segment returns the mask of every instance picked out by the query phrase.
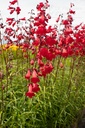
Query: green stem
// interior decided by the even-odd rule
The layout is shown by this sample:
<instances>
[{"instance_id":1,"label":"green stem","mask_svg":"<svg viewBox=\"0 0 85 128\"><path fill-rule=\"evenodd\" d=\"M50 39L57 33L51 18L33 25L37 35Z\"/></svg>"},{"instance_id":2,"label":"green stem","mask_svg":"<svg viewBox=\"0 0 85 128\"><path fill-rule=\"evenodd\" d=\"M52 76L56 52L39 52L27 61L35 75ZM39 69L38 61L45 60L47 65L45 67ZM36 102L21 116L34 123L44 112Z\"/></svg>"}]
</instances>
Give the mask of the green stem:
<instances>
[{"instance_id":1,"label":"green stem","mask_svg":"<svg viewBox=\"0 0 85 128\"><path fill-rule=\"evenodd\" d=\"M70 91L71 91L71 85L73 85L71 84L72 78L74 72L74 66L75 66L75 57L72 58L72 62L71 62L70 69L69 69L69 84L68 84L68 95L70 95ZM69 96L68 96L69 97Z\"/></svg>"},{"instance_id":2,"label":"green stem","mask_svg":"<svg viewBox=\"0 0 85 128\"><path fill-rule=\"evenodd\" d=\"M4 99L3 95L4 97L3 90L4 92L3 86L2 79L0 80L1 82L1 108L0 106L1 110L1 118L0 123L2 127L3 124L3 117L4 105Z\"/></svg>"},{"instance_id":3,"label":"green stem","mask_svg":"<svg viewBox=\"0 0 85 128\"><path fill-rule=\"evenodd\" d=\"M64 66L62 70L62 76L61 87L63 85L65 73L65 66L66 58L64 58L63 64Z\"/></svg>"}]
</instances>

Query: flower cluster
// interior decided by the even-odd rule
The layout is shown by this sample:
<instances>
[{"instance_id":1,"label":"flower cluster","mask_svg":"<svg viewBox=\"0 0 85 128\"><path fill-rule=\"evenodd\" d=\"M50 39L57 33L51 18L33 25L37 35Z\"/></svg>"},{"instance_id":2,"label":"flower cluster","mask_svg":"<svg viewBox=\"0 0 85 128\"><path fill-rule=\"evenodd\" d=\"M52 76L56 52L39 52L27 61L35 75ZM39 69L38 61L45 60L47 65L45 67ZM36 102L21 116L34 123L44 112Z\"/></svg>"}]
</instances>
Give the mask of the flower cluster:
<instances>
[{"instance_id":1,"label":"flower cluster","mask_svg":"<svg viewBox=\"0 0 85 128\"><path fill-rule=\"evenodd\" d=\"M51 18L50 14L48 14L46 10L50 7L48 0L46 0L46 2L45 3L41 2L38 4L36 8L38 13L37 14L35 17L34 14L31 10L31 15L29 19L26 19L25 17L15 20L15 18L7 18L6 23L10 26L5 28L5 35L4 37L7 42L7 44L5 48L3 49L5 50L14 44L15 42L16 46L20 47L23 53L23 58L27 58L29 61L29 68L26 73L25 78L28 82L27 88L28 86L28 90L25 95L31 98L39 91L40 91L40 87L39 83L40 81L40 77L42 77L46 78L46 76L52 72L54 68L53 61L55 59L59 56L66 58L68 57L79 56L84 56L85 54L85 24L82 23L76 26L72 26L73 20L73 16L75 13L75 11L73 9L74 4L72 3L71 3L69 11L67 13L67 17L65 20L61 14L56 20L56 25L54 25L54 27L50 25L48 25L49 21ZM10 12L10 14L16 12L17 15L19 15L21 10L19 6L18 0L14 0L10 2L10 7L9 5L8 9ZM25 23L29 22L28 24L20 26L20 24L18 27L18 25L20 22L24 22ZM62 27L62 28L60 31L58 28L59 23ZM62 61L60 64L61 69L63 66ZM16 24L17 26L15 30L14 28L13 28ZM33 57L31 59L30 57L30 53ZM17 4L17 7L14 7L15 4ZM13 42L11 38L11 36L14 40Z\"/></svg>"}]
</instances>

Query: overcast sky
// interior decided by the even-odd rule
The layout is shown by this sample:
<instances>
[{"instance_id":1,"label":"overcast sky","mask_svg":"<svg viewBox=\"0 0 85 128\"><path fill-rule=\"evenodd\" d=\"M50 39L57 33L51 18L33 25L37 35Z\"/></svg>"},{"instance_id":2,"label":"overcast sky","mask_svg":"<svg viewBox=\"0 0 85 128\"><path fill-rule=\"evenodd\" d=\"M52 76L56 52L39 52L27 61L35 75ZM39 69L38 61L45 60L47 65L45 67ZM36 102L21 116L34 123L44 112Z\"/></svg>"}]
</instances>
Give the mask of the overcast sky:
<instances>
[{"instance_id":1,"label":"overcast sky","mask_svg":"<svg viewBox=\"0 0 85 128\"><path fill-rule=\"evenodd\" d=\"M74 17L75 21L74 19L75 24L79 24L80 22L84 22L85 24L85 0L49 0L50 6L49 10L48 11L51 15L52 18L51 23L52 24L53 24L55 19L59 16L58 15L63 13L65 15L66 12L68 12L70 4L70 3L74 3L75 5L75 7L73 8L76 12L75 16ZM36 10L36 6L38 3L43 1L43 2L46 0L19 0L19 4L21 8L21 13L19 17L29 16L28 15L28 11L29 13L31 9L32 9ZM10 15L8 10L7 9L10 4L9 5L9 1L12 1L10 0L0 0L0 8L1 14L4 20L4 22L6 18L10 17L14 17L17 15Z\"/></svg>"}]
</instances>

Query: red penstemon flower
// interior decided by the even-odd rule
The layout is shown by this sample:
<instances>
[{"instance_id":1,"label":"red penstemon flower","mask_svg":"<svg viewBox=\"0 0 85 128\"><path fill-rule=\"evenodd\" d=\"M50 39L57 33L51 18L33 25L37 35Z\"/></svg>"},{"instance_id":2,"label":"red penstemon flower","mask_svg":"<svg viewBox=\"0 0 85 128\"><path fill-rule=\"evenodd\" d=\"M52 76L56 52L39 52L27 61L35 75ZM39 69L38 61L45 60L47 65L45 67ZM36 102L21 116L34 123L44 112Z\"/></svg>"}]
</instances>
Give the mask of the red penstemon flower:
<instances>
[{"instance_id":1,"label":"red penstemon flower","mask_svg":"<svg viewBox=\"0 0 85 128\"><path fill-rule=\"evenodd\" d=\"M25 77L27 80L30 79L31 74L30 69L28 69L27 74L26 73Z\"/></svg>"},{"instance_id":2,"label":"red penstemon flower","mask_svg":"<svg viewBox=\"0 0 85 128\"><path fill-rule=\"evenodd\" d=\"M39 91L40 91L39 85L37 83L33 83L33 86L32 91L36 93Z\"/></svg>"},{"instance_id":3,"label":"red penstemon flower","mask_svg":"<svg viewBox=\"0 0 85 128\"><path fill-rule=\"evenodd\" d=\"M67 20L62 20L62 24L65 25L69 25L69 21Z\"/></svg>"},{"instance_id":4,"label":"red penstemon flower","mask_svg":"<svg viewBox=\"0 0 85 128\"><path fill-rule=\"evenodd\" d=\"M26 92L26 96L32 98L40 89L38 83L41 80L38 78L42 77L46 78L46 76L52 72L54 68L53 64L53 60L58 56L65 57L76 55L85 55L85 25L80 24L74 27L72 27L73 18L73 14L75 14L75 11L71 8L75 5L72 3L71 2L70 8L67 14L67 18L65 19L61 18L64 16L60 14L56 21L56 25L53 27L48 25L49 19L51 19L51 17L46 11L46 10L49 6L48 0L46 0L46 2L45 3L41 2L36 7L38 12L36 17L32 16L27 21L25 17L18 19L17 21L13 18L7 18L6 22L10 27L6 27L5 32L6 36L7 34L7 39L5 40L9 40L10 37L15 38L16 38L14 42L22 51L22 56L26 58L29 58L29 64L30 70L29 68L24 78L30 82L28 85L28 92ZM14 0L10 2L10 7L9 5L8 9L11 15L14 11L18 15L20 14L21 10L17 2L18 2L18 0ZM26 21L26 26L18 26L18 22L19 24L20 22L25 23ZM4 50L8 49L11 45L12 44L7 43L7 44L4 49ZM63 29L62 30L58 30L58 26L57 25L59 24L63 26ZM60 68L62 68L65 66L64 65L61 61L59 64ZM17 26L15 32L13 28L16 24ZM31 59L29 53L33 54ZM27 24L29 21L29 26L27 26ZM16 7L13 6L16 4ZM60 33L61 31L61 35Z\"/></svg>"},{"instance_id":5,"label":"red penstemon flower","mask_svg":"<svg viewBox=\"0 0 85 128\"><path fill-rule=\"evenodd\" d=\"M34 61L35 60L31 59L30 64L33 65L34 65Z\"/></svg>"},{"instance_id":6,"label":"red penstemon flower","mask_svg":"<svg viewBox=\"0 0 85 128\"><path fill-rule=\"evenodd\" d=\"M32 84L29 84L28 87L28 92L26 92L26 96L30 98L31 98L36 95L34 93L33 91L33 87Z\"/></svg>"},{"instance_id":7,"label":"red penstemon flower","mask_svg":"<svg viewBox=\"0 0 85 128\"><path fill-rule=\"evenodd\" d=\"M38 4L36 8L37 8L38 11L42 11L41 10L44 6L43 2L42 2Z\"/></svg>"},{"instance_id":8,"label":"red penstemon flower","mask_svg":"<svg viewBox=\"0 0 85 128\"><path fill-rule=\"evenodd\" d=\"M24 17L22 18L18 19L24 21L27 19Z\"/></svg>"},{"instance_id":9,"label":"red penstemon flower","mask_svg":"<svg viewBox=\"0 0 85 128\"><path fill-rule=\"evenodd\" d=\"M40 51L39 51L41 56L46 57L47 57L48 53L48 49L44 47L45 48L41 48Z\"/></svg>"},{"instance_id":10,"label":"red penstemon flower","mask_svg":"<svg viewBox=\"0 0 85 128\"><path fill-rule=\"evenodd\" d=\"M55 43L56 45L56 40L54 39L52 38L54 37L48 36L46 38L46 44L50 46L54 45Z\"/></svg>"},{"instance_id":11,"label":"red penstemon flower","mask_svg":"<svg viewBox=\"0 0 85 128\"><path fill-rule=\"evenodd\" d=\"M12 4L10 5L13 5L18 2L18 0L14 0L8 3Z\"/></svg>"},{"instance_id":12,"label":"red penstemon flower","mask_svg":"<svg viewBox=\"0 0 85 128\"><path fill-rule=\"evenodd\" d=\"M59 22L60 18L60 14L56 20L56 22Z\"/></svg>"},{"instance_id":13,"label":"red penstemon flower","mask_svg":"<svg viewBox=\"0 0 85 128\"><path fill-rule=\"evenodd\" d=\"M31 81L32 83L36 83L40 81L38 77L38 74L36 70L34 69L32 73Z\"/></svg>"},{"instance_id":14,"label":"red penstemon flower","mask_svg":"<svg viewBox=\"0 0 85 128\"><path fill-rule=\"evenodd\" d=\"M38 58L38 64L40 67L44 66L44 64L41 59Z\"/></svg>"},{"instance_id":15,"label":"red penstemon flower","mask_svg":"<svg viewBox=\"0 0 85 128\"><path fill-rule=\"evenodd\" d=\"M11 15L15 10L16 9L12 9L10 12Z\"/></svg>"},{"instance_id":16,"label":"red penstemon flower","mask_svg":"<svg viewBox=\"0 0 85 128\"><path fill-rule=\"evenodd\" d=\"M15 12L16 10L17 15L20 14L21 9L19 8L21 7L16 7Z\"/></svg>"},{"instance_id":17,"label":"red penstemon flower","mask_svg":"<svg viewBox=\"0 0 85 128\"><path fill-rule=\"evenodd\" d=\"M69 12L71 14L75 14L75 11L74 11L70 9Z\"/></svg>"}]
</instances>

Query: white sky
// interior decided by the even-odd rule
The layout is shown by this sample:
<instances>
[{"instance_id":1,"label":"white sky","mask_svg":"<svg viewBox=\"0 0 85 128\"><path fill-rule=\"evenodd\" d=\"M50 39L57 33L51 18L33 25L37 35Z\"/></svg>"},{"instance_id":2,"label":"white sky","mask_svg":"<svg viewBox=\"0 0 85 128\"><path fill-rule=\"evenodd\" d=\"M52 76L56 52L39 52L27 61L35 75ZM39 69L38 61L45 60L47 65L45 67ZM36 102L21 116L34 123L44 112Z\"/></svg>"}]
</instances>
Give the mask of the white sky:
<instances>
[{"instance_id":1,"label":"white sky","mask_svg":"<svg viewBox=\"0 0 85 128\"><path fill-rule=\"evenodd\" d=\"M64 16L66 12L68 12L70 5L70 3L74 3L75 5L74 9L76 12L75 16L74 17L74 22L75 24L79 24L80 22L84 22L85 24L85 0L49 0L50 5L50 9L48 11L51 15L52 18L50 23L53 24L55 19L59 16L57 15L64 13ZM19 0L19 4L22 10L21 13L19 17L23 17L25 16L27 17L28 15L28 11L29 13L31 9L32 9L36 10L36 6L38 3L43 1L43 2L46 0ZM10 15L8 10L7 9L9 5L9 1L12 1L10 0L0 0L0 8L1 14L4 20L4 22L6 18L11 17L16 17L16 15L12 14L14 15Z\"/></svg>"}]
</instances>

